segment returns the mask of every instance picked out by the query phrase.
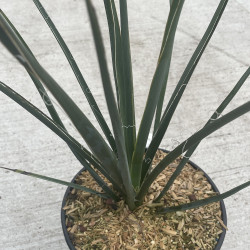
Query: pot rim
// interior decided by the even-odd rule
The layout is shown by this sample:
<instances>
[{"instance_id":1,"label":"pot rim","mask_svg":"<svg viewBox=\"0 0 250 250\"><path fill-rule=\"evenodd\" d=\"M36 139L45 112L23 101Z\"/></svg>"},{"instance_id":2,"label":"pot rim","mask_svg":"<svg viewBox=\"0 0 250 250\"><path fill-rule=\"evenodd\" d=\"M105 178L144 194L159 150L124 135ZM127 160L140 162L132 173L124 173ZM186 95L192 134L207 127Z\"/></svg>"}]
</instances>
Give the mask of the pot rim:
<instances>
[{"instance_id":1,"label":"pot rim","mask_svg":"<svg viewBox=\"0 0 250 250\"><path fill-rule=\"evenodd\" d=\"M65 216L66 218L65 211L63 208L66 203L67 197L72 189L74 189L72 187L68 187L64 195L62 203L61 212L61 222L64 236L67 244L70 250L75 250L75 248L70 238L67 230ZM220 193L217 187L212 180L206 173L206 172L193 162L190 160L187 162L194 167L194 168L199 170L202 171L215 192ZM214 250L220 250L226 235L226 229L224 228L221 230L223 231L219 236L219 238ZM227 225L227 217L225 205L223 200L220 200L220 205L222 213L221 217L223 222L226 227ZM76 178L81 172L85 170L84 166L74 177L70 182L74 182ZM165 149L159 148L161 150L168 153L169 151Z\"/></svg>"}]
</instances>

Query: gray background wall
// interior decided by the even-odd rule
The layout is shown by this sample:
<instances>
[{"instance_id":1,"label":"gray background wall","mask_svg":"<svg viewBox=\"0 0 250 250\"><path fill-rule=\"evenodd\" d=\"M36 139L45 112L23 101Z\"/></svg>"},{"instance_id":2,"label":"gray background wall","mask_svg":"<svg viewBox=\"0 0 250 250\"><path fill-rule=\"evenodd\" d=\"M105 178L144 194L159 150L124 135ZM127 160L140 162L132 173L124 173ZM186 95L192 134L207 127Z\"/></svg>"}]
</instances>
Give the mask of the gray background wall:
<instances>
[{"instance_id":1,"label":"gray background wall","mask_svg":"<svg viewBox=\"0 0 250 250\"><path fill-rule=\"evenodd\" d=\"M207 120L249 65L250 52L249 48L250 40L250 2L246 0L230 1L216 31L191 79L169 129L161 146L170 149L203 126ZM67 249L62 233L60 221L60 205L66 187L1 170L0 171L0 249L6 250L17 249ZM0 166L16 168L47 175L69 181L81 167L64 143L48 129L7 97L0 92ZM138 125L143 112L150 83L156 64L169 7L168 1L160 0L156 1L128 0L132 54L134 73L136 114ZM212 177L222 192L248 180L250 176L250 114L247 114L236 121L213 134L203 141L192 158L200 166ZM74 99L94 123L98 127L85 98L58 44L33 3L29 0L17 1L0 0L0 6L19 31L41 63ZM57 0L53 1L43 0L42 2L70 48L86 79L105 117L109 121L106 105L100 80L95 51L84 1ZM219 2L218 0L194 0L185 2L177 33L166 97L169 97L206 28ZM228 216L228 230L222 250L235 250L250 249L250 206L249 201L250 195L249 188L225 200ZM25 71L0 44L0 80L8 84L23 96L46 112L40 97ZM108 31L103 3L99 1L94 1L101 24L108 57L110 59L110 49ZM249 100L250 91L248 80L227 110L228 111ZM71 133L81 141L64 113L60 112Z\"/></svg>"}]
</instances>

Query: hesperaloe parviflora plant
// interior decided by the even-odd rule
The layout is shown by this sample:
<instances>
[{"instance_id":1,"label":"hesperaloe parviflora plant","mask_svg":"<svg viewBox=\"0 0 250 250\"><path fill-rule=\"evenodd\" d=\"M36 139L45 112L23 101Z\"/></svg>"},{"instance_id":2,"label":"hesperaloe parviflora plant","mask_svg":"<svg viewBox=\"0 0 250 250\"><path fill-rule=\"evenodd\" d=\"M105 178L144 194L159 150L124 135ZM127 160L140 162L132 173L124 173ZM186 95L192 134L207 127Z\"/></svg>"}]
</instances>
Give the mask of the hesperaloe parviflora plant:
<instances>
[{"instance_id":1,"label":"hesperaloe parviflora plant","mask_svg":"<svg viewBox=\"0 0 250 250\"><path fill-rule=\"evenodd\" d=\"M184 0L170 1L170 9L155 72L153 76L144 111L138 131L136 131L133 89L133 80L128 23L127 0L119 0L119 19L114 0L104 0L109 30L115 88L115 92L113 90L106 60L102 37L95 11L90 0L85 0L92 29L106 101L112 125L112 130L107 124L91 91L66 44L39 0L33 1L51 30L62 49L104 134L104 138L70 97L39 63L21 36L4 13L0 10L0 40L25 69L34 83L48 110L50 117L44 113L1 81L0 90L33 115L65 141L75 156L100 186L104 192L98 192L84 186L16 169L3 168L19 173L54 182L86 191L104 198L111 198L116 201L124 199L131 210L141 205L150 186L161 172L179 156L184 155L178 166L160 194L153 202L157 203L169 189L201 141L213 132L244 114L250 111L250 101L221 116L221 114L236 94L250 74L250 68L248 68L234 87L202 128L184 141L169 153L151 170L151 163L171 121L173 115L195 69L205 49L217 26L227 4L228 0L221 0L204 34L189 61L169 100L167 106L163 107L164 96L167 84L175 35L184 2ZM250 185L249 181L222 194L175 207L160 208L159 213L190 209L223 199L237 192ZM88 149L84 147L68 133L47 93L47 89L51 92L70 119L88 146ZM152 140L147 148L146 144L152 126L154 131ZM102 177L102 175L112 184L112 189Z\"/></svg>"}]
</instances>

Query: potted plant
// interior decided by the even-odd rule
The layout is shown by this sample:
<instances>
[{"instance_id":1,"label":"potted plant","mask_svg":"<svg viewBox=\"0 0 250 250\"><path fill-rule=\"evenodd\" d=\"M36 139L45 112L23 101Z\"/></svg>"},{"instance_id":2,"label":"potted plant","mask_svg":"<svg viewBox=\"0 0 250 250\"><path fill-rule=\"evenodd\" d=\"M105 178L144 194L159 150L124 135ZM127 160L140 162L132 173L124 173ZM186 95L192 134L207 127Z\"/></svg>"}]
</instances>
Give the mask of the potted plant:
<instances>
[{"instance_id":1,"label":"potted plant","mask_svg":"<svg viewBox=\"0 0 250 250\"><path fill-rule=\"evenodd\" d=\"M43 7L38 0L33 0L58 41L74 72L105 137L96 129L86 116L67 94L39 63L18 32L2 11L0 13L0 40L6 47L25 68L38 90L52 118L50 118L4 83L0 81L0 90L41 121L67 143L72 152L87 171L78 173L72 182L67 182L53 178L16 169L4 168L8 170L65 185L71 187L67 191L63 205L62 218L65 236L69 247L79 249L105 247L118 249L157 248L165 249L185 247L189 249L196 248L220 248L223 240L222 227L226 227L222 219L223 211L219 211L224 204L218 202L250 185L249 181L221 194L217 190L212 181L193 164L189 159L202 139L250 110L250 101L220 117L221 114L248 77L250 72L248 68L231 91L217 108L204 127L188 138L170 152L165 152L159 148L172 117L192 74L222 15L228 1L221 0L205 33L194 52L167 105L163 110L163 103L170 65L175 34L184 0L170 1L170 9L157 66L152 81L144 112L137 134L135 122L135 110L133 96L133 83L128 24L127 5L125 0L120 0L120 22L114 1L104 1L109 28L116 96L113 90L107 66L99 25L91 1L86 0L87 7L95 42L105 96L112 125L111 130L100 111L89 86L84 79L67 46ZM87 144L89 149L84 147L68 133L46 91L45 87L51 92L69 117ZM205 237L197 231L211 230L207 228L209 223L218 230L204 242ZM153 137L147 148L147 140L153 123ZM221 244L215 244L217 239ZM197 228L192 228L195 223ZM186 193L180 192L186 189Z\"/></svg>"}]
</instances>

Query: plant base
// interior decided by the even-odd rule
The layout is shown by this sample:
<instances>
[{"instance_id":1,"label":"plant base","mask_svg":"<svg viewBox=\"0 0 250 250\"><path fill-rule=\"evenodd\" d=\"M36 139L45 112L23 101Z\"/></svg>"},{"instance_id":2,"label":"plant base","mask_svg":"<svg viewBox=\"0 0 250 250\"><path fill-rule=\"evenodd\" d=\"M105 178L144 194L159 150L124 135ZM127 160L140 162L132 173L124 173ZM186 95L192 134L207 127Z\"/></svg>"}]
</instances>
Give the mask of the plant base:
<instances>
[{"instance_id":1,"label":"plant base","mask_svg":"<svg viewBox=\"0 0 250 250\"><path fill-rule=\"evenodd\" d=\"M223 241L225 234L225 211L222 212L222 205L224 211L224 204L221 202L213 203L203 207L182 212L178 212L162 215L156 214L156 209L152 204L152 200L157 196L164 185L175 169L178 163L178 160L168 166L151 186L149 193L145 199L144 204L131 213L124 201L115 204L110 200L104 200L99 197L74 189L68 190L67 199L63 205L62 220L63 225L65 225L64 232L71 241L69 245L70 249L180 249L219 249ZM216 193L214 186L209 177L205 176L203 172L195 166L187 164L168 192L161 201L163 207L172 206L190 202L195 199L200 199L210 197ZM99 187L87 172L84 171L75 178L75 183L88 183L88 187L101 191ZM154 164L165 156L166 152L159 150L154 160Z\"/></svg>"}]
</instances>

